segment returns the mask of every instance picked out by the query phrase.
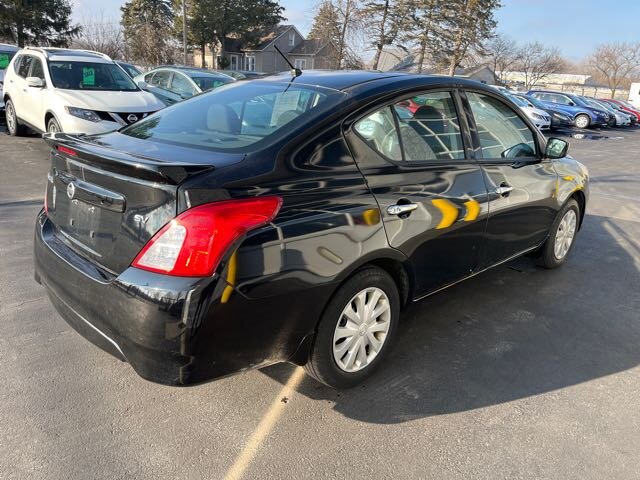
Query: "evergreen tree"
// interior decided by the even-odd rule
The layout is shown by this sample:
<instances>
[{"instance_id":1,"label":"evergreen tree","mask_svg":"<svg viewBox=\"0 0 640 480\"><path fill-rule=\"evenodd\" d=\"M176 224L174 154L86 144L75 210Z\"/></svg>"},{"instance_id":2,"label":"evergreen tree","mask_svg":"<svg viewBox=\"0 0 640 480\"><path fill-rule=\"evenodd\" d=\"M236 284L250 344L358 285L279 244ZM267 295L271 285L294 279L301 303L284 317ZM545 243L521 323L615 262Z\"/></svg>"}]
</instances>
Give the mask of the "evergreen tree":
<instances>
[{"instance_id":1,"label":"evergreen tree","mask_svg":"<svg viewBox=\"0 0 640 480\"><path fill-rule=\"evenodd\" d=\"M28 44L58 46L67 46L70 40L80 32L80 27L71 23L71 5L68 0L0 0L0 37L5 37L10 39L19 46L23 47Z\"/></svg>"},{"instance_id":2,"label":"evergreen tree","mask_svg":"<svg viewBox=\"0 0 640 480\"><path fill-rule=\"evenodd\" d=\"M482 54L484 43L493 36L497 23L493 15L495 10L500 7L500 0L449 0L448 5L442 39L442 54L441 61L448 70L449 75L453 76L455 71L472 47Z\"/></svg>"},{"instance_id":3,"label":"evergreen tree","mask_svg":"<svg viewBox=\"0 0 640 480\"><path fill-rule=\"evenodd\" d=\"M369 0L363 6L361 13L362 17L366 19L366 32L372 38L371 45L375 48L375 52L372 64L372 69L377 70L381 54L384 47L395 43L400 33L405 29L410 11L411 5L408 0Z\"/></svg>"},{"instance_id":4,"label":"evergreen tree","mask_svg":"<svg viewBox=\"0 0 640 480\"><path fill-rule=\"evenodd\" d=\"M331 42L337 47L340 41L341 33L340 13L337 8L331 0L323 0L318 7L314 17L313 22L308 38L321 41L322 43Z\"/></svg>"},{"instance_id":5,"label":"evergreen tree","mask_svg":"<svg viewBox=\"0 0 640 480\"><path fill-rule=\"evenodd\" d=\"M171 38L173 18L173 12L170 0L129 0L121 7L122 17L121 22L123 26L127 51L127 55L133 59L149 65L156 65L173 62L175 47Z\"/></svg>"},{"instance_id":6,"label":"evergreen tree","mask_svg":"<svg viewBox=\"0 0 640 480\"><path fill-rule=\"evenodd\" d=\"M405 30L402 36L404 40L413 43L417 46L417 73L422 73L425 60L429 51L431 52L430 57L440 48L440 43L444 33L444 20L447 16L449 9L448 5L451 0L410 0L408 8L409 8L408 22Z\"/></svg>"}]
</instances>

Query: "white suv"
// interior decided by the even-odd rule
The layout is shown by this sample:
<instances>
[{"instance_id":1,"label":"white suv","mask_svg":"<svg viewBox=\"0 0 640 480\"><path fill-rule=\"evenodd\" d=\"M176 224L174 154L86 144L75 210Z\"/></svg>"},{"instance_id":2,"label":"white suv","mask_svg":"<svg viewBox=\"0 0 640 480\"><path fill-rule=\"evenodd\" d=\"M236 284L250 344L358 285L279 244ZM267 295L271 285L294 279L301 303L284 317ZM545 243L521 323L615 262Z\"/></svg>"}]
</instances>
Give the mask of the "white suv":
<instances>
[{"instance_id":1,"label":"white suv","mask_svg":"<svg viewBox=\"0 0 640 480\"><path fill-rule=\"evenodd\" d=\"M163 103L150 93L142 91L122 69L107 56L96 52L50 48L33 48L29 47L16 54L6 70L3 94L5 106L7 129L11 135L23 134L26 125L37 132L57 132L93 134L111 131L135 122L164 107Z\"/></svg>"}]
</instances>

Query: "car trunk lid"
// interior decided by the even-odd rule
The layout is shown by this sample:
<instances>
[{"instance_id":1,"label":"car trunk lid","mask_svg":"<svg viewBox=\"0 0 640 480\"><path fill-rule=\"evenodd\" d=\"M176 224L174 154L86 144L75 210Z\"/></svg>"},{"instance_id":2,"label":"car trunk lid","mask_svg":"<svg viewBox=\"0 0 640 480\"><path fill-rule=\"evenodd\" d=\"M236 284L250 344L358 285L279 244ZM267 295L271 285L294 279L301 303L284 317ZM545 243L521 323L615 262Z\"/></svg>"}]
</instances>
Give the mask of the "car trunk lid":
<instances>
[{"instance_id":1,"label":"car trunk lid","mask_svg":"<svg viewBox=\"0 0 640 480\"><path fill-rule=\"evenodd\" d=\"M227 155L209 152L207 156L184 148L179 151L170 146L154 145L150 141L130 138L117 133L93 137L59 134L45 135L45 140L51 147L51 165L46 196L48 217L53 224L56 236L70 248L93 263L117 275L129 266L137 254L158 230L176 216L178 188L188 178L243 159L241 155Z\"/></svg>"}]
</instances>

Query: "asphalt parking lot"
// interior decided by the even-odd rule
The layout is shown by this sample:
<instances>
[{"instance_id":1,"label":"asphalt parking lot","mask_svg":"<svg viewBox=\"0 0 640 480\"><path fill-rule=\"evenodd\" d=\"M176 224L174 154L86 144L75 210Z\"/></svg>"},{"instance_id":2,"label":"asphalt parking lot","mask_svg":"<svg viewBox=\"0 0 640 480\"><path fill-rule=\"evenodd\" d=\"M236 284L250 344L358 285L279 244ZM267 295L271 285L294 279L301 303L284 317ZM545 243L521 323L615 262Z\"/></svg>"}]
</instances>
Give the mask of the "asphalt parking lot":
<instances>
[{"instance_id":1,"label":"asphalt parking lot","mask_svg":"<svg viewBox=\"0 0 640 480\"><path fill-rule=\"evenodd\" d=\"M38 136L17 139L0 134L0 461L0 479L36 479L283 478L328 478L627 479L640 478L640 128L579 133L570 138L572 155L588 166L592 175L591 198L585 223L567 265L556 271L541 271L528 259L520 259L436 295L407 309L396 346L386 366L362 387L342 392L332 391L301 375L299 370L285 364L186 389L159 386L142 380L129 367L80 338L55 312L41 287L32 279L32 235L34 219L41 205L48 167L47 148Z\"/></svg>"}]
</instances>

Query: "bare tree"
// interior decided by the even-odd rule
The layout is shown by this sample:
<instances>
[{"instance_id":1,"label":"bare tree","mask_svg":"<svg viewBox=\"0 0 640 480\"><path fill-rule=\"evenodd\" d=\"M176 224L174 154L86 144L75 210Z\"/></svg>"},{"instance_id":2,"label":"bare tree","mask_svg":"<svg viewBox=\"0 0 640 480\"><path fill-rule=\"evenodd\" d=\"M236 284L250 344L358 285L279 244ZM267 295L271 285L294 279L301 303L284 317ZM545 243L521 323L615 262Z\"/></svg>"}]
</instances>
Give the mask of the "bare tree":
<instances>
[{"instance_id":1,"label":"bare tree","mask_svg":"<svg viewBox=\"0 0 640 480\"><path fill-rule=\"evenodd\" d=\"M523 73L524 77L525 88L529 89L535 86L550 75L561 71L564 65L564 61L561 55L560 50L556 47L547 47L539 42L527 43L519 49L519 58L515 65L518 70Z\"/></svg>"},{"instance_id":2,"label":"bare tree","mask_svg":"<svg viewBox=\"0 0 640 480\"><path fill-rule=\"evenodd\" d=\"M600 45L591 56L587 60L590 69L594 72L596 77L608 85L611 91L611 98L614 98L617 90L629 82L629 78L640 65L640 42L634 43L613 43Z\"/></svg>"},{"instance_id":3,"label":"bare tree","mask_svg":"<svg viewBox=\"0 0 640 480\"><path fill-rule=\"evenodd\" d=\"M83 27L79 36L72 42L72 46L76 48L101 52L109 56L114 59L120 59L124 57L125 49L122 28L118 20L107 18L102 14L95 18L87 19L83 19L80 23Z\"/></svg>"},{"instance_id":4,"label":"bare tree","mask_svg":"<svg viewBox=\"0 0 640 480\"><path fill-rule=\"evenodd\" d=\"M498 34L486 43L485 49L486 57L490 66L495 73L498 79L501 83L505 83L504 73L510 70L520 59L520 51L516 42L512 39L503 35Z\"/></svg>"}]
</instances>

